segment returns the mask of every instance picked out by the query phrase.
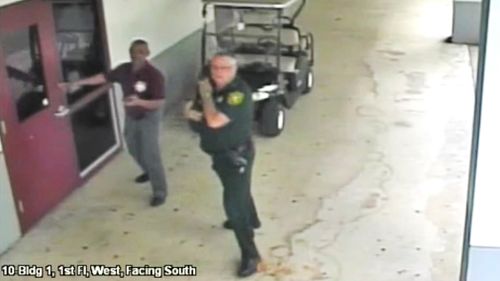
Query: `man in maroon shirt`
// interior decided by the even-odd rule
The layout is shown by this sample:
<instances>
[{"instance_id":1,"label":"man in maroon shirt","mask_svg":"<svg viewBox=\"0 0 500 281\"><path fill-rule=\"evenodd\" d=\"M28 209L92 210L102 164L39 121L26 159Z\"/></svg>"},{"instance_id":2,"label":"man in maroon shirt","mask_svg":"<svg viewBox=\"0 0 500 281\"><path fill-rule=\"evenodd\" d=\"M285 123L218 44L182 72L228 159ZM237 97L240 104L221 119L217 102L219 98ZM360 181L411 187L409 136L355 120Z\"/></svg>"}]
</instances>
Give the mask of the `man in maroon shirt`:
<instances>
[{"instance_id":1,"label":"man in maroon shirt","mask_svg":"<svg viewBox=\"0 0 500 281\"><path fill-rule=\"evenodd\" d=\"M124 134L129 152L144 172L134 180L139 183L151 181L153 192L153 196L150 202L151 206L158 206L164 203L167 193L167 185L159 147L159 133L162 107L164 103L164 78L160 72L146 60L150 53L147 42L143 40L134 40L129 48L131 62L124 63L107 73L102 73L80 80L61 84L61 88L69 92L83 85L97 85L109 82L118 82L122 88L126 113Z\"/></svg>"}]
</instances>

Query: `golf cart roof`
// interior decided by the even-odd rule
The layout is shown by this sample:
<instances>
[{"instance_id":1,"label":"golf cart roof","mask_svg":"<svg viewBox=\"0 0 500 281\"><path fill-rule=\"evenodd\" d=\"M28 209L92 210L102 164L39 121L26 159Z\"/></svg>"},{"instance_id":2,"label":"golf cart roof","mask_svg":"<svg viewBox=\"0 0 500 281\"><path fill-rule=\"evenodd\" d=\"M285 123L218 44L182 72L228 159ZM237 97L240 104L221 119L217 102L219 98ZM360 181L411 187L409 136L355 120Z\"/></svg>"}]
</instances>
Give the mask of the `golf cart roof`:
<instances>
[{"instance_id":1,"label":"golf cart roof","mask_svg":"<svg viewBox=\"0 0 500 281\"><path fill-rule=\"evenodd\" d=\"M202 0L204 4L209 4L219 6L239 7L260 8L270 8L281 9L286 8L291 5L301 0Z\"/></svg>"}]
</instances>

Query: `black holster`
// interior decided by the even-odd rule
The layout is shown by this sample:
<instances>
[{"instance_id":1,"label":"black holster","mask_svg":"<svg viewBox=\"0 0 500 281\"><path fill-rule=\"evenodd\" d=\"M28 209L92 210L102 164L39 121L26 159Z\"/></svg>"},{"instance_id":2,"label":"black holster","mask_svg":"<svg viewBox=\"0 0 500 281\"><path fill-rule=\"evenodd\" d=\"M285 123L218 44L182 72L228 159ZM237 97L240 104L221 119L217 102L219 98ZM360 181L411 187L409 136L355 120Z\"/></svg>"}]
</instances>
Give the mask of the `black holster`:
<instances>
[{"instance_id":1,"label":"black holster","mask_svg":"<svg viewBox=\"0 0 500 281\"><path fill-rule=\"evenodd\" d=\"M237 167L245 167L248 165L248 161L246 157L245 158L246 153L250 148L251 150L253 144L251 140L249 140L244 143L227 151L227 155L233 165Z\"/></svg>"}]
</instances>

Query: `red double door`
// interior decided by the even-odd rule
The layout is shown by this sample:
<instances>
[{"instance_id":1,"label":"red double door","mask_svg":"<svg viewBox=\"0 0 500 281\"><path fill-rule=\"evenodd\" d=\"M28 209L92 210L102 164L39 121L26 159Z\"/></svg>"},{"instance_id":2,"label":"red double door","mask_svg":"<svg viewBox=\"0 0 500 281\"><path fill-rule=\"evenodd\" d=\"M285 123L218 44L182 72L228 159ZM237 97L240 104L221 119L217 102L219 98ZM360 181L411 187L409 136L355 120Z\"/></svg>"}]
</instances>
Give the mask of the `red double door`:
<instances>
[{"instance_id":1,"label":"red double door","mask_svg":"<svg viewBox=\"0 0 500 281\"><path fill-rule=\"evenodd\" d=\"M1 138L19 221L23 232L27 230L77 186L81 183L69 115L59 114L66 106L65 94L57 87L62 78L56 42L52 11L50 1L36 0L27 0L0 9L0 118Z\"/></svg>"}]
</instances>

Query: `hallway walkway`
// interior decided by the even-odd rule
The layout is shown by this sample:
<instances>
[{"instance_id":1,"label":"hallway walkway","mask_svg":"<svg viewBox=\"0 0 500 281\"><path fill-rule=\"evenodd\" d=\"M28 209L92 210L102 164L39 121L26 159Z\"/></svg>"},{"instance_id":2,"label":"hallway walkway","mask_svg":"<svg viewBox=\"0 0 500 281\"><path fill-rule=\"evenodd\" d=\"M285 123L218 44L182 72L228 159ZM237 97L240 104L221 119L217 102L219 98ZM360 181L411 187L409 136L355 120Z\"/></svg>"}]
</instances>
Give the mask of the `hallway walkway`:
<instances>
[{"instance_id":1,"label":"hallway walkway","mask_svg":"<svg viewBox=\"0 0 500 281\"><path fill-rule=\"evenodd\" d=\"M288 114L287 127L282 135L275 139L256 138L257 153L253 189L263 226L257 232L257 241L265 261L262 272L247 280L272 281L302 281L319 280L342 281L458 281L466 194L473 104L472 73L467 46L444 44L444 39L451 34L452 2L443 0L310 0L299 22L316 36L316 85L313 93L302 98ZM158 208L149 208L148 201L151 192L148 185L135 185L132 180L139 172L125 152L115 158L102 172L73 194L0 259L0 264L74 265L81 264L176 266L189 264L197 267L198 276L170 279L214 281L237 280L234 276L239 257L237 245L232 232L223 229L222 190L206 156L198 149L198 140L179 116L172 113L164 125L163 151L169 179L170 195L166 204ZM94 280L158 280L152 277L102 278ZM95 279L61 277L54 280L91 280Z\"/></svg>"}]
</instances>

